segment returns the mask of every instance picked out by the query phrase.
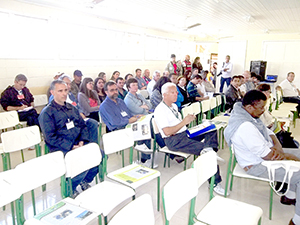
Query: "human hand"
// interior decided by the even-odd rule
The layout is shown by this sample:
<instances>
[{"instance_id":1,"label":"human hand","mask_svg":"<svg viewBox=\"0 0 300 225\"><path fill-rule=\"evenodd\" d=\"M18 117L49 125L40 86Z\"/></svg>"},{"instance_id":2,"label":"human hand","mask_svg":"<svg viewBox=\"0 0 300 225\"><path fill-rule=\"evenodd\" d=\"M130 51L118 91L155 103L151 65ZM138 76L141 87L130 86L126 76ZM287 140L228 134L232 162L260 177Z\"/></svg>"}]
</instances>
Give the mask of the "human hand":
<instances>
[{"instance_id":1,"label":"human hand","mask_svg":"<svg viewBox=\"0 0 300 225\"><path fill-rule=\"evenodd\" d=\"M18 110L23 110L28 107L27 105L23 105L19 107L21 108Z\"/></svg>"},{"instance_id":2,"label":"human hand","mask_svg":"<svg viewBox=\"0 0 300 225\"><path fill-rule=\"evenodd\" d=\"M144 109L149 110L149 107L148 106L144 104L145 105L139 106Z\"/></svg>"},{"instance_id":3,"label":"human hand","mask_svg":"<svg viewBox=\"0 0 300 225\"><path fill-rule=\"evenodd\" d=\"M194 120L195 120L196 116L192 114L188 114L183 120L187 126L187 124L188 124Z\"/></svg>"},{"instance_id":4,"label":"human hand","mask_svg":"<svg viewBox=\"0 0 300 225\"><path fill-rule=\"evenodd\" d=\"M272 152L272 155L271 160L284 160L285 158L284 154L280 152L273 147L271 148Z\"/></svg>"}]
</instances>

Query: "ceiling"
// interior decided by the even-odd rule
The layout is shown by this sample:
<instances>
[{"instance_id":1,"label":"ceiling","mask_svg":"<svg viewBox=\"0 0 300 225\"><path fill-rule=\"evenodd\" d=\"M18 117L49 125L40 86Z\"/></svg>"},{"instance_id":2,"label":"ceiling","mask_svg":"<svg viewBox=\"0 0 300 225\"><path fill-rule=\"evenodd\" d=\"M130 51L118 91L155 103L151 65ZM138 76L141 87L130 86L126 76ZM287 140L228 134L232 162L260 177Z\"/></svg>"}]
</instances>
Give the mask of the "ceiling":
<instances>
[{"instance_id":1,"label":"ceiling","mask_svg":"<svg viewBox=\"0 0 300 225\"><path fill-rule=\"evenodd\" d=\"M94 15L103 18L123 22L134 25L170 32L196 35L203 38L208 37L216 39L224 38L239 35L262 34L279 34L296 33L300 34L300 0L21 0L19 1L50 7L61 8L78 11ZM186 28L199 22L202 25L189 29Z\"/></svg>"}]
</instances>

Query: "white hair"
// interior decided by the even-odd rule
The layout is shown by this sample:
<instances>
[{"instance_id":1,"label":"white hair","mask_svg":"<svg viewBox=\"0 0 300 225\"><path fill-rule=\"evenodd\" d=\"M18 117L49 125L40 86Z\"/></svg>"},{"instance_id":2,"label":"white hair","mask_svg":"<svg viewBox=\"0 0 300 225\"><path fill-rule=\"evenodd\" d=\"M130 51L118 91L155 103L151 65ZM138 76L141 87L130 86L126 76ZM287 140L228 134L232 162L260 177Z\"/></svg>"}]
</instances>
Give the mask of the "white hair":
<instances>
[{"instance_id":1,"label":"white hair","mask_svg":"<svg viewBox=\"0 0 300 225\"><path fill-rule=\"evenodd\" d=\"M159 70L155 70L153 74L154 77L158 72L160 75L160 71Z\"/></svg>"},{"instance_id":2,"label":"white hair","mask_svg":"<svg viewBox=\"0 0 300 225\"><path fill-rule=\"evenodd\" d=\"M68 78L71 82L72 80L72 79L69 75L65 74L61 75L58 79L59 80L64 80L64 78Z\"/></svg>"},{"instance_id":3,"label":"white hair","mask_svg":"<svg viewBox=\"0 0 300 225\"><path fill-rule=\"evenodd\" d=\"M168 91L170 87L176 87L176 85L174 83L168 82L166 83L162 86L161 91L162 95Z\"/></svg>"}]
</instances>

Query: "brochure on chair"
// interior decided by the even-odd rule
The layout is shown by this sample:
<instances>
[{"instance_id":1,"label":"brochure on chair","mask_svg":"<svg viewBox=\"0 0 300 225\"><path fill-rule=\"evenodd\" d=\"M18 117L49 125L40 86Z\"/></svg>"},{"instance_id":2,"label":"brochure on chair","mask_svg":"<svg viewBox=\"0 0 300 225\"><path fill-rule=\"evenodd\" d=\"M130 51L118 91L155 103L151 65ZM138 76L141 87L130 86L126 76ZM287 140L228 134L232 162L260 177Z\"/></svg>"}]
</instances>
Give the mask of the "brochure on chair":
<instances>
[{"instance_id":1,"label":"brochure on chair","mask_svg":"<svg viewBox=\"0 0 300 225\"><path fill-rule=\"evenodd\" d=\"M75 205L62 201L49 208L35 216L33 217L36 219L40 221L44 224L48 224L54 225L52 224L67 225L81 225L86 224L97 216L96 214L79 206Z\"/></svg>"},{"instance_id":2,"label":"brochure on chair","mask_svg":"<svg viewBox=\"0 0 300 225\"><path fill-rule=\"evenodd\" d=\"M136 165L136 166L128 170L118 174L114 174L113 176L124 181L125 181L130 184L131 183L133 183L143 179L154 174L158 172L158 171L145 167L141 165Z\"/></svg>"},{"instance_id":3,"label":"brochure on chair","mask_svg":"<svg viewBox=\"0 0 300 225\"><path fill-rule=\"evenodd\" d=\"M139 119L137 122L130 124L127 125L126 128L132 128L135 141L151 139L151 130L150 125L151 119L153 116L153 114L148 114L150 115L145 115L140 118Z\"/></svg>"},{"instance_id":4,"label":"brochure on chair","mask_svg":"<svg viewBox=\"0 0 300 225\"><path fill-rule=\"evenodd\" d=\"M198 125L193 127L186 130L188 137L192 138L196 136L201 135L205 133L212 132L210 131L216 130L216 128L215 124L214 124L209 121L204 121L204 122Z\"/></svg>"}]
</instances>

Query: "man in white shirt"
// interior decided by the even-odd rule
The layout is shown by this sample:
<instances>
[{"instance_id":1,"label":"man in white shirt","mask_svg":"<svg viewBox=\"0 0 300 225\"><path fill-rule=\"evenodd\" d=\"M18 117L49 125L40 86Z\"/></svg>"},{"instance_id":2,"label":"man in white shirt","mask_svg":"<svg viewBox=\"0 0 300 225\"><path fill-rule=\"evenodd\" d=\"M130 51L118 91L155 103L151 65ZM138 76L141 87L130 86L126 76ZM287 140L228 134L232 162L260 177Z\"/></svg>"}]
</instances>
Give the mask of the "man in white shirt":
<instances>
[{"instance_id":1,"label":"man in white shirt","mask_svg":"<svg viewBox=\"0 0 300 225\"><path fill-rule=\"evenodd\" d=\"M298 104L297 109L299 115L300 112L300 92L299 90L293 82L295 77L295 76L294 72L290 72L287 74L287 78L279 84L283 92L283 101L286 102L296 103Z\"/></svg>"},{"instance_id":2,"label":"man in white shirt","mask_svg":"<svg viewBox=\"0 0 300 225\"><path fill-rule=\"evenodd\" d=\"M229 87L231 80L231 74L233 67L232 63L230 61L229 63L230 57L228 54L225 59L225 63L224 61L221 71L222 72L221 79L220 89L220 93L223 93L223 89L226 81L227 87Z\"/></svg>"},{"instance_id":3,"label":"man in white shirt","mask_svg":"<svg viewBox=\"0 0 300 225\"><path fill-rule=\"evenodd\" d=\"M249 91L255 89L255 85L252 80L250 71L246 70L243 74L245 83L240 86L240 90L243 96Z\"/></svg>"},{"instance_id":4,"label":"man in white shirt","mask_svg":"<svg viewBox=\"0 0 300 225\"><path fill-rule=\"evenodd\" d=\"M147 86L147 90L149 94L150 97L153 91L153 88L156 83L159 79L160 77L160 71L156 70L157 71L154 71L152 79L148 84Z\"/></svg>"},{"instance_id":5,"label":"man in white shirt","mask_svg":"<svg viewBox=\"0 0 300 225\"><path fill-rule=\"evenodd\" d=\"M266 95L257 90L253 90L246 93L242 103L235 103L228 125L225 130L225 138L229 146L234 145L235 155L239 165L249 174L258 177L269 178L267 168L261 164L265 160L295 160L299 161L300 154L299 151L282 149L280 144L273 132L266 128L266 127L259 118L264 113L266 101ZM300 171L294 173L290 181L290 189L286 195L281 197L281 203L287 205L296 204L296 214L290 222L289 224L300 224ZM279 182L283 181L286 169L280 168L275 171L275 180Z\"/></svg>"},{"instance_id":6,"label":"man in white shirt","mask_svg":"<svg viewBox=\"0 0 300 225\"><path fill-rule=\"evenodd\" d=\"M218 151L217 131L213 131L193 138L188 138L186 131L186 126L195 119L195 116L190 114L182 119L181 115L178 111L177 105L173 103L176 102L178 92L175 84L171 83L167 83L162 86L162 90L163 100L156 108L154 114L154 118L156 122L161 135L164 139L165 143L170 150L174 151L176 155L176 151L185 152L190 154L199 155L202 151L205 152L211 150ZM221 179L218 168L218 170L215 176L215 186L214 191L220 195L224 195L225 191L220 185ZM204 143L200 141L204 139Z\"/></svg>"}]
</instances>

